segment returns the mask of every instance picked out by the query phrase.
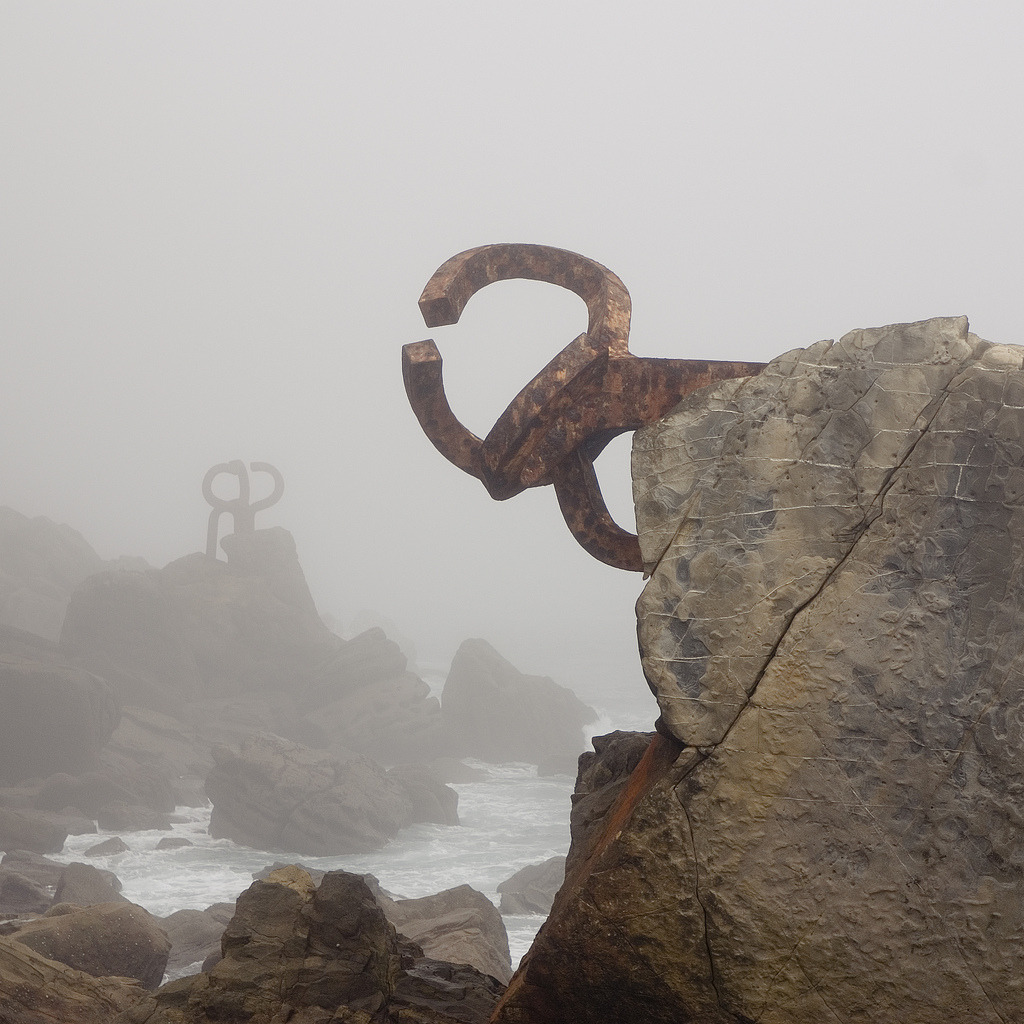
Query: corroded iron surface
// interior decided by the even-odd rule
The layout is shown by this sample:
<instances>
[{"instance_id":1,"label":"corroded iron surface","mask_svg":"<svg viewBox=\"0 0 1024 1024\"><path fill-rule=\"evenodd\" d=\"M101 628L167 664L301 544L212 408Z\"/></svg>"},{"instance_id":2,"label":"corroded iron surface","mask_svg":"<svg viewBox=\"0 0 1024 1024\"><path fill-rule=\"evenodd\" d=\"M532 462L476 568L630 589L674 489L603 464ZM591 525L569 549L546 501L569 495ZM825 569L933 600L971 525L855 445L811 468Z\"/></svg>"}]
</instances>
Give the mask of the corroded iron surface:
<instances>
[{"instance_id":1,"label":"corroded iron surface","mask_svg":"<svg viewBox=\"0 0 1024 1024\"><path fill-rule=\"evenodd\" d=\"M639 358L627 351L631 301L622 281L606 267L576 253L541 245L501 244L470 249L443 263L424 288L418 304L428 327L456 324L469 298L484 286L497 281L522 278L553 283L580 295L589 309L588 331L571 342L518 394L483 440L464 427L453 414L444 392L441 355L431 339L403 346L403 372L408 398L427 437L450 462L481 480L492 498L503 501L527 488L553 484L566 522L578 542L597 559L619 568L641 572L643 567L636 536L618 526L609 515L592 463L612 438L666 415L686 394L720 380L758 374L765 363Z\"/></svg>"},{"instance_id":2,"label":"corroded iron surface","mask_svg":"<svg viewBox=\"0 0 1024 1024\"><path fill-rule=\"evenodd\" d=\"M254 472L268 473L273 481L273 489L269 495L254 502L250 502L250 480L245 464L238 459L230 462L215 465L207 471L202 486L204 497L212 507L208 525L206 554L210 557L216 557L220 515L227 513L233 517L233 529L235 533L250 533L255 530L255 513L271 506L281 499L284 487L282 474L272 465L265 462L251 462L249 468ZM238 494L236 498L225 499L216 495L213 490L213 479L223 474L232 475L238 478Z\"/></svg>"}]
</instances>

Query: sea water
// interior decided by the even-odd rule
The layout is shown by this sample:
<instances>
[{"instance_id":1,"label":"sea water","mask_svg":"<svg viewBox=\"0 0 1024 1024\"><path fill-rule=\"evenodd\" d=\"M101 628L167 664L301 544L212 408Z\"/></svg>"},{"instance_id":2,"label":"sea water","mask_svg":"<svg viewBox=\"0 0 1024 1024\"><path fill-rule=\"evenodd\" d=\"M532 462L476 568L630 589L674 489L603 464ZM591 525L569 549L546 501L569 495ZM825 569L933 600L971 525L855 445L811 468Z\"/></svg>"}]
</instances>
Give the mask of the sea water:
<instances>
[{"instance_id":1,"label":"sea water","mask_svg":"<svg viewBox=\"0 0 1024 1024\"><path fill-rule=\"evenodd\" d=\"M256 850L208 835L210 807L179 807L170 832L153 830L120 834L130 851L87 859L83 852L116 833L109 831L69 837L63 851L53 859L65 862L85 860L114 872L123 884L122 895L160 917L182 909L203 909L216 902L231 902L252 883L253 875L275 861L301 864L322 870L342 870L375 876L385 890L399 897L420 897L465 883L484 893L496 906L501 902L496 886L521 868L567 852L573 775L539 777L535 766L520 763L490 764L471 760L467 763L485 774L479 781L451 784L459 795L459 826L420 824L402 830L384 849L368 854L327 857L311 857ZM544 919L541 915L505 915L513 968L526 952ZM603 713L589 732L593 736L617 728L651 728L638 718L621 712L614 716ZM166 836L187 838L192 845L164 850L155 849Z\"/></svg>"}]
</instances>

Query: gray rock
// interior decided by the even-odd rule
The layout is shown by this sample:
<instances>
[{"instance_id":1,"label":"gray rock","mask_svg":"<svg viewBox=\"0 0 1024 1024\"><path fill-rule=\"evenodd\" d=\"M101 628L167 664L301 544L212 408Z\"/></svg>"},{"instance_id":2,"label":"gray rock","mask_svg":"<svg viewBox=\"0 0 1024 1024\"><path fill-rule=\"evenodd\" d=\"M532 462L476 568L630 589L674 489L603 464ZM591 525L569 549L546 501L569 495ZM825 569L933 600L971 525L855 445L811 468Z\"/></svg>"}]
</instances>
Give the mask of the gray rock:
<instances>
[{"instance_id":1,"label":"gray rock","mask_svg":"<svg viewBox=\"0 0 1024 1024\"><path fill-rule=\"evenodd\" d=\"M466 640L456 652L442 694L442 712L448 749L456 755L473 757L489 762L521 761L538 764L554 757L579 754L585 747L583 725L596 720L596 713L576 697L573 692L546 677L530 676L521 673L483 639Z\"/></svg>"},{"instance_id":2,"label":"gray rock","mask_svg":"<svg viewBox=\"0 0 1024 1024\"><path fill-rule=\"evenodd\" d=\"M68 834L67 829L44 813L27 809L15 809L0 807L0 851L25 850L41 854L61 852Z\"/></svg>"},{"instance_id":3,"label":"gray rock","mask_svg":"<svg viewBox=\"0 0 1024 1024\"><path fill-rule=\"evenodd\" d=\"M543 862L526 866L496 887L500 897L500 912L504 915L534 914L547 915L550 910L554 897L564 880L566 860L565 856L555 856Z\"/></svg>"},{"instance_id":4,"label":"gray rock","mask_svg":"<svg viewBox=\"0 0 1024 1024\"><path fill-rule=\"evenodd\" d=\"M84 855L88 857L109 856L130 851L130 847L119 837L114 836L89 848L84 851Z\"/></svg>"},{"instance_id":5,"label":"gray rock","mask_svg":"<svg viewBox=\"0 0 1024 1024\"><path fill-rule=\"evenodd\" d=\"M155 848L159 850L175 849L195 846L188 838L171 836L160 839Z\"/></svg>"},{"instance_id":6,"label":"gray rock","mask_svg":"<svg viewBox=\"0 0 1024 1024\"><path fill-rule=\"evenodd\" d=\"M24 634L18 635L3 629L0 633L0 781L11 784L33 776L45 776L57 771L76 771L85 767L108 740L117 724L119 712L110 687L95 675L72 665L50 645Z\"/></svg>"},{"instance_id":7,"label":"gray rock","mask_svg":"<svg viewBox=\"0 0 1024 1024\"><path fill-rule=\"evenodd\" d=\"M166 932L171 944L170 956L167 965L167 974L176 976L197 964L202 964L215 953L219 959L221 951L221 938L235 911L234 903L217 903L203 910L184 909L159 920L160 927Z\"/></svg>"},{"instance_id":8,"label":"gray rock","mask_svg":"<svg viewBox=\"0 0 1024 1024\"><path fill-rule=\"evenodd\" d=\"M263 850L313 856L324 856L371 851L383 847L412 817L412 804L404 788L386 776L384 770L364 757L341 763L322 751L316 751L266 733L250 737L237 751L222 746L214 750L216 765L207 780L207 792L213 803L209 834Z\"/></svg>"},{"instance_id":9,"label":"gray rock","mask_svg":"<svg viewBox=\"0 0 1024 1024\"><path fill-rule=\"evenodd\" d=\"M433 823L451 826L459 826L458 803L458 793L446 785L434 779L426 766L404 764L391 768L387 773L387 778L399 784L409 797L411 804L409 823Z\"/></svg>"},{"instance_id":10,"label":"gray rock","mask_svg":"<svg viewBox=\"0 0 1024 1024\"><path fill-rule=\"evenodd\" d=\"M51 904L51 895L46 888L17 872L0 866L0 915L43 914Z\"/></svg>"},{"instance_id":11,"label":"gray rock","mask_svg":"<svg viewBox=\"0 0 1024 1024\"><path fill-rule=\"evenodd\" d=\"M170 821L167 815L143 806L118 801L102 807L97 815L97 822L100 827L109 830L128 831L166 830L170 828Z\"/></svg>"},{"instance_id":12,"label":"gray rock","mask_svg":"<svg viewBox=\"0 0 1024 1024\"><path fill-rule=\"evenodd\" d=\"M456 964L467 964L504 984L508 983L512 973L507 934L498 909L481 893L466 884L431 895L415 899L381 900L388 919L398 931L419 945L428 957Z\"/></svg>"},{"instance_id":13,"label":"gray rock","mask_svg":"<svg viewBox=\"0 0 1024 1024\"><path fill-rule=\"evenodd\" d=\"M110 872L100 870L89 864L74 862L64 866L57 881L53 901L55 905L63 903L85 906L115 902L128 902L121 894L121 882Z\"/></svg>"}]
</instances>

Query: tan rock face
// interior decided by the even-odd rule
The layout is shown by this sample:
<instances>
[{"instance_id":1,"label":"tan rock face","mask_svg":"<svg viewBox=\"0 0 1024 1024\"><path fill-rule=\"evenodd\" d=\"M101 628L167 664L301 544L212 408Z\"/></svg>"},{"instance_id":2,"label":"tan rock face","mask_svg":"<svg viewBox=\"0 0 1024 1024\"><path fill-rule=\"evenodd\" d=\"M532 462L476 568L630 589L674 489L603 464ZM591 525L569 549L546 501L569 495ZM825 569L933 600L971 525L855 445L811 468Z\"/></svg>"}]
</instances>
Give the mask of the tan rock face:
<instances>
[{"instance_id":1,"label":"tan rock face","mask_svg":"<svg viewBox=\"0 0 1024 1024\"><path fill-rule=\"evenodd\" d=\"M961 317L865 331L783 355L758 376L694 394L665 420L636 434L634 485L642 550L651 576L637 607L643 665L669 732L701 754L675 785L686 885L699 899L710 978L695 969L687 984L740 1019L791 1024L829 1019L993 1022L1024 1019L1024 672L1024 349L981 342Z\"/></svg>"}]
</instances>

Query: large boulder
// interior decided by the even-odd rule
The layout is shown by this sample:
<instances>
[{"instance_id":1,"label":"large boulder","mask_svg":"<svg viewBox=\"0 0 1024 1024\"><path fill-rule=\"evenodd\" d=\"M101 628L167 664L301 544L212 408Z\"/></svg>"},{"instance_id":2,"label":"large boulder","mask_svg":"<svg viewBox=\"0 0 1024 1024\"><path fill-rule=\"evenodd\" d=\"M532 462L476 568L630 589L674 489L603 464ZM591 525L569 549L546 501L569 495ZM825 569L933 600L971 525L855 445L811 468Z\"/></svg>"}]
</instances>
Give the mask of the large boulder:
<instances>
[{"instance_id":1,"label":"large boulder","mask_svg":"<svg viewBox=\"0 0 1024 1024\"><path fill-rule=\"evenodd\" d=\"M89 863L73 862L63 867L56 881L54 895L54 904L70 904L83 907L127 901L126 897L121 895L121 882L112 872L99 869Z\"/></svg>"},{"instance_id":2,"label":"large boulder","mask_svg":"<svg viewBox=\"0 0 1024 1024\"><path fill-rule=\"evenodd\" d=\"M109 739L118 722L119 711L111 688L97 676L69 663L50 642L0 626L0 783L9 783L62 771L76 771L85 768Z\"/></svg>"},{"instance_id":3,"label":"large boulder","mask_svg":"<svg viewBox=\"0 0 1024 1024\"><path fill-rule=\"evenodd\" d=\"M597 719L596 712L580 701L572 691L547 678L522 674L483 639L470 639L462 643L453 660L442 694L442 713L449 751L457 756L470 756L489 762L521 761L538 764L560 755L576 755L585 748L583 726Z\"/></svg>"},{"instance_id":4,"label":"large boulder","mask_svg":"<svg viewBox=\"0 0 1024 1024\"><path fill-rule=\"evenodd\" d=\"M644 670L662 708L661 730L569 876L496 1021L759 1021L769 1024L913 1020L917 1024L977 1024L1024 1019L1019 947L1024 929L1024 630L1024 349L981 342L960 317L858 332L782 356L759 375L692 394L665 420L636 433L634 479L641 547L651 577L637 606Z\"/></svg>"},{"instance_id":5,"label":"large boulder","mask_svg":"<svg viewBox=\"0 0 1024 1024\"><path fill-rule=\"evenodd\" d=\"M23 850L39 854L56 853L61 851L69 833L67 829L59 821L40 811L0 807L0 850L7 851Z\"/></svg>"},{"instance_id":6,"label":"large boulder","mask_svg":"<svg viewBox=\"0 0 1024 1024\"><path fill-rule=\"evenodd\" d=\"M146 991L136 982L123 977L95 977L44 957L22 943L0 936L0 1020L5 1024L55 1024L61 1022L80 1024L109 1024L119 1014L146 999Z\"/></svg>"},{"instance_id":7,"label":"large boulder","mask_svg":"<svg viewBox=\"0 0 1024 1024\"><path fill-rule=\"evenodd\" d=\"M171 942L171 950L166 972L174 977L183 974L189 969L201 965L213 955L220 953L222 934L234 915L235 905L230 903L217 903L203 910L183 909L161 919L159 923Z\"/></svg>"},{"instance_id":8,"label":"large boulder","mask_svg":"<svg viewBox=\"0 0 1024 1024\"><path fill-rule=\"evenodd\" d=\"M428 957L451 963L466 964L504 984L508 982L512 974L507 934L499 911L483 894L466 884L428 896L390 901L378 895L389 920L400 933L419 945Z\"/></svg>"},{"instance_id":9,"label":"large boulder","mask_svg":"<svg viewBox=\"0 0 1024 1024\"><path fill-rule=\"evenodd\" d=\"M209 834L262 850L321 856L366 852L382 848L412 818L412 802L403 787L368 758L358 757L342 762L326 754L270 734L255 734L237 750L226 747L214 748L215 764L205 787L213 805Z\"/></svg>"},{"instance_id":10,"label":"large boulder","mask_svg":"<svg viewBox=\"0 0 1024 1024\"><path fill-rule=\"evenodd\" d=\"M141 907L127 902L114 902L85 907L65 903L54 906L43 917L22 925L10 936L43 956L97 977L114 976L132 978L148 989L155 989L162 980L171 946L170 941L154 917Z\"/></svg>"}]
</instances>

